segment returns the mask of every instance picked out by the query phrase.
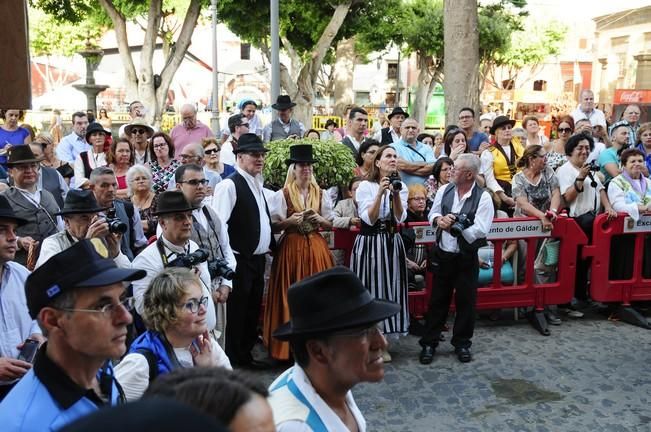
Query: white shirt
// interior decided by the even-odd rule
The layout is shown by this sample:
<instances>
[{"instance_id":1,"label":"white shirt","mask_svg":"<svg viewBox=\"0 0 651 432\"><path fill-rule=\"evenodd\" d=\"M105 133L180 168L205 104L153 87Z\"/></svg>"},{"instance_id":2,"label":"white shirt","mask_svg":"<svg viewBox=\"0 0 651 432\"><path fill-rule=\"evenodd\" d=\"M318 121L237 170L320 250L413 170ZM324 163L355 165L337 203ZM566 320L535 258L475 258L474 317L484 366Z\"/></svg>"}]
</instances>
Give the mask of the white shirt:
<instances>
[{"instance_id":1,"label":"white shirt","mask_svg":"<svg viewBox=\"0 0 651 432\"><path fill-rule=\"evenodd\" d=\"M269 218L267 215L262 176L260 175L253 177L236 165L237 172L243 176L255 198L258 208L260 228L260 238L257 246L253 253L255 255L260 255L268 253L272 233ZM213 208L220 218L228 231L228 222L237 199L235 185L231 179L226 179L217 184L213 194ZM245 236L248 233L237 233ZM240 252L233 250L234 254Z\"/></svg>"},{"instance_id":2,"label":"white shirt","mask_svg":"<svg viewBox=\"0 0 651 432\"><path fill-rule=\"evenodd\" d=\"M338 415L334 411L321 397L316 391L304 371L299 365L295 364L290 372L293 376L293 381L301 393L314 409L324 424L326 430L333 432L348 432L349 430ZM346 395L346 403L356 422L360 432L366 432L366 422L361 412L356 404L351 391L349 390ZM277 432L311 432L313 431L306 423L296 420L287 420L276 424ZM271 384L270 389L274 387L275 382ZM273 394L269 397L273 399Z\"/></svg>"},{"instance_id":3,"label":"white shirt","mask_svg":"<svg viewBox=\"0 0 651 432\"><path fill-rule=\"evenodd\" d=\"M592 126L603 125L607 125L604 113L600 110L595 108L590 113L586 113L579 107L572 112L571 115L573 117L575 124L582 119L588 119Z\"/></svg>"},{"instance_id":4,"label":"white shirt","mask_svg":"<svg viewBox=\"0 0 651 432\"><path fill-rule=\"evenodd\" d=\"M595 140L594 143L594 147L593 149L588 156L586 163L589 163L593 161L597 162L600 154L600 153L606 149L606 147L604 143Z\"/></svg>"},{"instance_id":5,"label":"white shirt","mask_svg":"<svg viewBox=\"0 0 651 432\"><path fill-rule=\"evenodd\" d=\"M371 221L369 215L369 211L373 204L378 193L380 186L378 183L369 181L362 181L359 186L356 192L356 198L358 205L358 209L360 217L367 225L374 225L375 221ZM385 191L380 207L378 215L378 220L382 219L387 220L390 218L390 195L388 191ZM399 223L404 221L407 216L407 205L408 191L407 187L403 182L403 186L400 195L403 211L400 215L396 215L395 220Z\"/></svg>"},{"instance_id":6,"label":"white shirt","mask_svg":"<svg viewBox=\"0 0 651 432\"><path fill-rule=\"evenodd\" d=\"M578 193L576 198L570 205L570 211L569 216L574 217L584 214L590 211L598 211L600 204L600 196L599 191L604 188L597 175L593 175L594 179L597 183L596 189L591 186L591 179L587 176L583 183L583 192ZM561 194L565 194L569 188L573 187L574 181L579 176L579 170L569 161L559 167L556 171L556 175L558 179ZM595 195L596 197L596 207L595 204Z\"/></svg>"},{"instance_id":7,"label":"white shirt","mask_svg":"<svg viewBox=\"0 0 651 432\"><path fill-rule=\"evenodd\" d=\"M485 238L488 234L493 220L494 210L492 200L489 194L484 191L481 196L478 207L476 211L473 225L463 231L462 234L466 242L471 243L480 238ZM441 216L441 205L444 192L451 184L447 184L438 190L428 217L429 223L436 227L434 223L435 218ZM447 231L442 231L441 242L439 246L442 250L453 253L460 252L457 240ZM473 184L470 190L459 199L458 191L455 191L451 213L459 213L467 199L469 199L476 184Z\"/></svg>"},{"instance_id":8,"label":"white shirt","mask_svg":"<svg viewBox=\"0 0 651 432\"><path fill-rule=\"evenodd\" d=\"M73 243L70 242L70 237L75 244L80 240L72 236L67 234L67 231L61 231L50 236L43 240L38 259L34 267L37 268L44 264L49 258L71 247ZM118 255L113 259L118 268L131 268L131 263L126 255L119 251Z\"/></svg>"},{"instance_id":9,"label":"white shirt","mask_svg":"<svg viewBox=\"0 0 651 432\"><path fill-rule=\"evenodd\" d=\"M114 369L115 376L124 391L127 401L133 401L139 399L147 389L149 385L149 365L146 357L139 353L131 353L126 355ZM222 367L228 370L233 370L230 361L223 350L215 340L211 338L211 342L213 365L217 367ZM174 353L181 366L188 368L194 367L192 355L188 348L174 348Z\"/></svg>"},{"instance_id":10,"label":"white shirt","mask_svg":"<svg viewBox=\"0 0 651 432\"><path fill-rule=\"evenodd\" d=\"M345 135L344 139L347 137L353 145L358 152L359 150L361 144L362 143L358 141L351 135ZM363 142L364 138L362 138L362 140Z\"/></svg>"},{"instance_id":11,"label":"white shirt","mask_svg":"<svg viewBox=\"0 0 651 432\"><path fill-rule=\"evenodd\" d=\"M281 189L274 193L272 198L269 202L269 208L272 219L275 222L281 221L287 218L287 203L284 196L283 189ZM320 215L330 221L334 220L334 215L332 201L328 192L321 190L321 210Z\"/></svg>"},{"instance_id":12,"label":"white shirt","mask_svg":"<svg viewBox=\"0 0 651 432\"><path fill-rule=\"evenodd\" d=\"M41 203L40 205L41 197L41 190L37 188L34 192L32 192L26 189L22 189L15 186L15 189L22 193L25 198L29 202L34 205L35 208L41 208ZM65 229L65 225L61 216L60 215L54 216L50 215L55 223L58 231L61 231ZM47 215L50 213L46 211ZM50 193L47 190L46 193Z\"/></svg>"},{"instance_id":13,"label":"white shirt","mask_svg":"<svg viewBox=\"0 0 651 432\"><path fill-rule=\"evenodd\" d=\"M491 151L484 151L480 156L481 166L480 173L484 176L486 183L486 187L495 193L502 191L504 190L499 184L496 179L494 175L494 157ZM510 160L511 156L511 146L501 146L506 156L507 160ZM494 145L500 145L499 143Z\"/></svg>"},{"instance_id":14,"label":"white shirt","mask_svg":"<svg viewBox=\"0 0 651 432\"><path fill-rule=\"evenodd\" d=\"M132 263L132 268L145 270L147 274L143 279L132 282L133 288L133 294L136 300L136 311L142 316L144 308L144 295L150 283L164 268L163 261L156 242L154 242L137 255ZM200 272L200 279L202 284L203 295L209 298L207 309L207 325L209 330L213 330L217 324L215 306L209 288L211 284L210 276L208 270L207 263L203 262L197 266ZM184 249L169 242L163 235L161 237L166 255L171 255L167 258L170 262L180 253L194 252L199 248L197 244L190 239Z\"/></svg>"},{"instance_id":15,"label":"white shirt","mask_svg":"<svg viewBox=\"0 0 651 432\"><path fill-rule=\"evenodd\" d=\"M224 164L235 166L236 164L236 160L235 156L233 152L233 138L231 134L227 139L222 145L220 151L219 160Z\"/></svg>"},{"instance_id":16,"label":"white shirt","mask_svg":"<svg viewBox=\"0 0 651 432\"><path fill-rule=\"evenodd\" d=\"M78 155L74 162L74 171L75 185L78 189L85 181L89 180L85 176L84 164L81 155ZM96 154L92 148L87 151L89 165L91 170L95 168L103 166L107 166L107 161L105 153Z\"/></svg>"},{"instance_id":17,"label":"white shirt","mask_svg":"<svg viewBox=\"0 0 651 432\"><path fill-rule=\"evenodd\" d=\"M392 140L393 143L396 143L401 140L401 135L397 132L395 131L393 127L390 127L389 130ZM373 139L381 143L382 139L382 129L380 129L373 135Z\"/></svg>"},{"instance_id":18,"label":"white shirt","mask_svg":"<svg viewBox=\"0 0 651 432\"><path fill-rule=\"evenodd\" d=\"M615 211L626 213L636 222L640 219L640 213L638 207L642 202L633 202L629 199L627 199L626 193L622 190L617 182L611 180L607 191L608 197L612 207ZM651 190L651 179L641 176L641 179L646 181L647 191Z\"/></svg>"}]
</instances>

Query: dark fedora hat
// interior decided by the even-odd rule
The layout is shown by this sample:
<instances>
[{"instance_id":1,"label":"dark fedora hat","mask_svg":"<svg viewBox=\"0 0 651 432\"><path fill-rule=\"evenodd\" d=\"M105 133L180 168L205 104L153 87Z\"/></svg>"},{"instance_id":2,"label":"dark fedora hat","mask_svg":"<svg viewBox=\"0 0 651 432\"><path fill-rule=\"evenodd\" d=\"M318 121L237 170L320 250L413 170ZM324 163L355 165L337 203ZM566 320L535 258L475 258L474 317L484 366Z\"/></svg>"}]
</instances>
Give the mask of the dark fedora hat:
<instances>
[{"instance_id":1,"label":"dark fedora hat","mask_svg":"<svg viewBox=\"0 0 651 432\"><path fill-rule=\"evenodd\" d=\"M9 151L9 156L7 162L7 166L11 167L11 166L19 164L28 163L37 163L43 160L43 158L37 158L33 153L29 145L19 144L21 145L14 145Z\"/></svg>"},{"instance_id":2,"label":"dark fedora hat","mask_svg":"<svg viewBox=\"0 0 651 432\"><path fill-rule=\"evenodd\" d=\"M142 279L147 274L144 270L118 268L113 259L110 259L108 250L102 239L97 238L81 240L69 248L53 256L37 269L26 279L25 288L28 309L31 317L35 319L40 310L62 294L73 289L109 286L118 282ZM70 266L74 264L74 270Z\"/></svg>"},{"instance_id":3,"label":"dark fedora hat","mask_svg":"<svg viewBox=\"0 0 651 432\"><path fill-rule=\"evenodd\" d=\"M290 146L290 157L286 160L286 164L297 163L315 163L318 161L313 158L312 149L312 145L308 144L299 144Z\"/></svg>"},{"instance_id":4,"label":"dark fedora hat","mask_svg":"<svg viewBox=\"0 0 651 432\"><path fill-rule=\"evenodd\" d=\"M180 213L194 210L198 208L191 205L187 200L182 191L164 191L159 196L156 211L151 214L158 216L159 215L174 213Z\"/></svg>"},{"instance_id":5,"label":"dark fedora hat","mask_svg":"<svg viewBox=\"0 0 651 432\"><path fill-rule=\"evenodd\" d=\"M105 134L105 135L109 135L112 133L109 131L105 130L103 126L100 123L96 122L91 122L87 128L85 137L87 142L92 133L101 132Z\"/></svg>"},{"instance_id":6,"label":"dark fedora hat","mask_svg":"<svg viewBox=\"0 0 651 432\"><path fill-rule=\"evenodd\" d=\"M15 213L8 200L4 195L0 194L0 219L10 219L15 221L18 226L21 226L29 222L27 220L16 216Z\"/></svg>"},{"instance_id":7,"label":"dark fedora hat","mask_svg":"<svg viewBox=\"0 0 651 432\"><path fill-rule=\"evenodd\" d=\"M63 209L60 212L56 213L57 215L76 214L91 213L95 213L103 211L107 209L99 206L92 191L88 190L70 189L66 196Z\"/></svg>"},{"instance_id":8,"label":"dark fedora hat","mask_svg":"<svg viewBox=\"0 0 651 432\"><path fill-rule=\"evenodd\" d=\"M387 117L390 119L394 116L399 114L403 115L405 119L409 117L409 114L402 109L402 107L398 106L399 107L394 107L392 111Z\"/></svg>"},{"instance_id":9,"label":"dark fedora hat","mask_svg":"<svg viewBox=\"0 0 651 432\"><path fill-rule=\"evenodd\" d=\"M496 130L508 124L510 124L512 128L516 123L515 120L511 120L508 116L498 116L494 119L493 124L490 129L490 134L495 134Z\"/></svg>"},{"instance_id":10,"label":"dark fedora hat","mask_svg":"<svg viewBox=\"0 0 651 432\"><path fill-rule=\"evenodd\" d=\"M272 108L278 110L282 110L291 108L297 105L295 104L297 103L292 102L290 96L288 95L278 95L276 103L272 104Z\"/></svg>"},{"instance_id":11,"label":"dark fedora hat","mask_svg":"<svg viewBox=\"0 0 651 432\"><path fill-rule=\"evenodd\" d=\"M237 149L232 150L234 154L242 153L257 152L266 152L269 150L264 147L262 141L259 136L253 133L247 133L241 135L237 141Z\"/></svg>"},{"instance_id":12,"label":"dark fedora hat","mask_svg":"<svg viewBox=\"0 0 651 432\"><path fill-rule=\"evenodd\" d=\"M304 336L327 333L378 322L399 312L400 306L393 302L374 299L358 277L346 267L338 266L313 275L294 284L288 289L288 302L290 314L290 321L279 327L272 335L278 339L287 340L297 336Z\"/></svg>"}]
</instances>

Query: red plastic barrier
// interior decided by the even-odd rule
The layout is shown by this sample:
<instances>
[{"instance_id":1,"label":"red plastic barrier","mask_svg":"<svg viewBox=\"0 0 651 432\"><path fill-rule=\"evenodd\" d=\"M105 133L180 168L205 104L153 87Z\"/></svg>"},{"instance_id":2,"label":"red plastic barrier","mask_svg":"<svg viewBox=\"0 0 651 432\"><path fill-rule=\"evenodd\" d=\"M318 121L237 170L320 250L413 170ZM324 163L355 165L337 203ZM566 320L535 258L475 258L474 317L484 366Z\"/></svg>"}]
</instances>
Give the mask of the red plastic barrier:
<instances>
[{"instance_id":1,"label":"red plastic barrier","mask_svg":"<svg viewBox=\"0 0 651 432\"><path fill-rule=\"evenodd\" d=\"M620 302L625 306L629 306L631 301L651 300L651 279L644 279L642 272L645 236L651 234L651 215L641 216L637 223L627 215L621 214L612 221L608 221L605 214L600 214L595 219L593 227L593 237L592 244L583 248L583 258L592 257L591 270L590 295L592 299L601 302ZM613 237L624 234L631 234L635 236L635 241L632 278L623 280L609 280L609 265L611 253L618 253L610 250Z\"/></svg>"},{"instance_id":2,"label":"red plastic barrier","mask_svg":"<svg viewBox=\"0 0 651 432\"><path fill-rule=\"evenodd\" d=\"M578 246L587 244L587 237L572 218L560 217L555 224L552 233L543 233L541 222L535 218L523 218L495 219L488 237L495 245L493 279L491 286L478 289L477 309L495 309L533 306L538 311L542 311L545 305L563 304L570 302L573 296ZM535 254L529 253L526 258L525 278L523 284L506 286L500 282L502 246L505 240L520 239L526 240L529 252L535 250L538 239L550 236L561 239L559 254L559 269L556 282L547 284L534 284L534 266ZM433 283L432 275L428 273L426 277L427 285L426 291L409 292L410 313L416 318L422 318L427 310ZM344 249L348 261L357 231L335 230L333 244L335 249ZM416 243L431 244L435 242L435 231L427 222L408 225L416 231Z\"/></svg>"}]
</instances>

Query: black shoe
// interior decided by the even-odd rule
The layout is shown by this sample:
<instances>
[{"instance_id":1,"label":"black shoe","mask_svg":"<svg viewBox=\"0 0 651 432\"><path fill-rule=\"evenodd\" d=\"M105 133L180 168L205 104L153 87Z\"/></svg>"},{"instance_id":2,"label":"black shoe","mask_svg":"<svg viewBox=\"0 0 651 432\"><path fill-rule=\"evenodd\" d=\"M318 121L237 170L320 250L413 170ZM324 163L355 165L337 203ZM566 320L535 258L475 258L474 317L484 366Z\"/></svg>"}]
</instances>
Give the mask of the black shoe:
<instances>
[{"instance_id":1,"label":"black shoe","mask_svg":"<svg viewBox=\"0 0 651 432\"><path fill-rule=\"evenodd\" d=\"M470 350L470 348L458 348L454 350L460 362L465 363L470 362L472 359L472 354Z\"/></svg>"},{"instance_id":2,"label":"black shoe","mask_svg":"<svg viewBox=\"0 0 651 432\"><path fill-rule=\"evenodd\" d=\"M428 345L424 345L420 353L419 358L420 363L426 365L431 364L433 360L435 352L435 347Z\"/></svg>"}]
</instances>

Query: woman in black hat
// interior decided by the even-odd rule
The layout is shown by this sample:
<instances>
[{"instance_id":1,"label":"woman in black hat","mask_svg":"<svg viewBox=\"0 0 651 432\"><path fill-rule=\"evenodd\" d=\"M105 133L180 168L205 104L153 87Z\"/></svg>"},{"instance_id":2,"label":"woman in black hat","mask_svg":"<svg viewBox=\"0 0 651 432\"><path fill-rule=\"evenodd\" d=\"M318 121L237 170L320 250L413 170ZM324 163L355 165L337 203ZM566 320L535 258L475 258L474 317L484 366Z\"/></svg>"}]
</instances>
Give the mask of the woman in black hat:
<instances>
[{"instance_id":1,"label":"woman in black hat","mask_svg":"<svg viewBox=\"0 0 651 432\"><path fill-rule=\"evenodd\" d=\"M98 123L91 123L88 127L86 133L86 141L93 147L87 151L82 152L78 155L74 163L75 186L80 187L89 179L91 171L98 167L105 166L108 164L107 157L105 150L105 146L107 131Z\"/></svg>"},{"instance_id":2,"label":"woman in black hat","mask_svg":"<svg viewBox=\"0 0 651 432\"><path fill-rule=\"evenodd\" d=\"M270 208L274 230L284 231L273 261L265 310L263 334L271 356L279 360L290 360L289 343L273 339L270 335L289 318L287 306L287 291L290 285L312 274L334 266L334 261L326 241L318 232L319 228L331 229L334 216L329 195L321 190L313 174L312 165L316 162L312 154L312 146L307 144L290 146L290 158L286 161L289 167L284 188L277 192L270 204Z\"/></svg>"}]
</instances>

